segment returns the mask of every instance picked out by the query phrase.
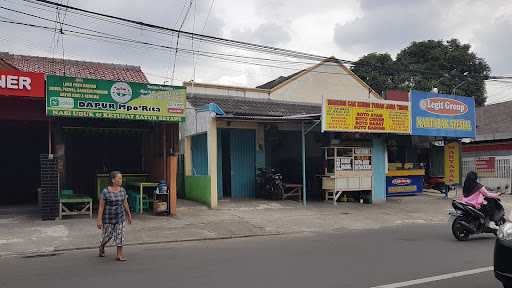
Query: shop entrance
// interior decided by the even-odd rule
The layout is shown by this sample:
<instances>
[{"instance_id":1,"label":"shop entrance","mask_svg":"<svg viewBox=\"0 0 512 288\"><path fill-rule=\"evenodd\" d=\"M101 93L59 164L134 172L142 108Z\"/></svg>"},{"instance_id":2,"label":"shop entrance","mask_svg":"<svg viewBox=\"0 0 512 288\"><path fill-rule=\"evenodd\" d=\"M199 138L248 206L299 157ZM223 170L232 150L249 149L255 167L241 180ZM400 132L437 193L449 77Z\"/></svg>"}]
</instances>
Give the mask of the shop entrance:
<instances>
[{"instance_id":1,"label":"shop entrance","mask_svg":"<svg viewBox=\"0 0 512 288\"><path fill-rule=\"evenodd\" d=\"M125 174L135 174L145 172L144 162L143 139L145 130L139 129L117 128L96 128L74 127L64 127L65 149L65 178L64 189L71 189L78 194L91 196L95 198L97 194L97 181L98 175L107 174L111 171L118 170Z\"/></svg>"},{"instance_id":2,"label":"shop entrance","mask_svg":"<svg viewBox=\"0 0 512 288\"><path fill-rule=\"evenodd\" d=\"M256 173L256 146L255 131L248 129L218 129L218 175L218 193L220 199L227 198L238 199L252 199L256 197L256 181L255 177Z\"/></svg>"},{"instance_id":3,"label":"shop entrance","mask_svg":"<svg viewBox=\"0 0 512 288\"><path fill-rule=\"evenodd\" d=\"M270 126L266 131L265 137L266 141L265 145L266 155L265 163L267 167L275 169L283 175L283 182L302 185L302 161L301 132L292 130L279 130L274 126ZM322 149L323 143L327 141L325 137L318 131L311 131L306 137L306 160L307 198L308 201L318 201L322 200L321 178L323 167Z\"/></svg>"},{"instance_id":4,"label":"shop entrance","mask_svg":"<svg viewBox=\"0 0 512 288\"><path fill-rule=\"evenodd\" d=\"M0 144L1 151L0 156L1 169L0 178L0 205L37 204L38 196L37 190L40 184L40 166L39 162L40 154L44 154L48 153L48 126L46 122L38 121L12 121L2 120L2 125L0 125L0 135L3 135Z\"/></svg>"}]
</instances>

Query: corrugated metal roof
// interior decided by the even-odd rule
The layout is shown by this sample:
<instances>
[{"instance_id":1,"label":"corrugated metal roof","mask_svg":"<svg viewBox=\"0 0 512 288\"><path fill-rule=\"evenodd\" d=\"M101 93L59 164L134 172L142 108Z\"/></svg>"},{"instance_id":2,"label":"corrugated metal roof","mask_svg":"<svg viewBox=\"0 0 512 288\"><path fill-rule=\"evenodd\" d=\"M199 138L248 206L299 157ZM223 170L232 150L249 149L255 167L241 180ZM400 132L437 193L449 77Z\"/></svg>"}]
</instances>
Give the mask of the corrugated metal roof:
<instances>
[{"instance_id":1,"label":"corrugated metal roof","mask_svg":"<svg viewBox=\"0 0 512 288\"><path fill-rule=\"evenodd\" d=\"M188 96L189 103L195 108L199 108L210 103L214 103L221 107L224 112L228 115L243 116L268 116L279 117L297 115L321 114L321 105L278 101L267 99L260 99L229 96L207 95L196 95Z\"/></svg>"},{"instance_id":2,"label":"corrugated metal roof","mask_svg":"<svg viewBox=\"0 0 512 288\"><path fill-rule=\"evenodd\" d=\"M305 121L320 120L321 118L321 114L312 114L310 115L299 115L279 117L265 116L241 116L231 115L221 116L217 116L217 118L224 119L228 119L239 120L266 122L280 122L301 121Z\"/></svg>"}]
</instances>

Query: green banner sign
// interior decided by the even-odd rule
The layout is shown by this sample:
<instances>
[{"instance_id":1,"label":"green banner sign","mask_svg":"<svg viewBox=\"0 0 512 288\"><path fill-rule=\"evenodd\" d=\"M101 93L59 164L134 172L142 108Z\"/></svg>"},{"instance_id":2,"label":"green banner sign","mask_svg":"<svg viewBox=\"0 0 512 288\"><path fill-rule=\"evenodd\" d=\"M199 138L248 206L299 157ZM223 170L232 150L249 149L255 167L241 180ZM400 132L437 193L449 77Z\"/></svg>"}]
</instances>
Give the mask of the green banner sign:
<instances>
[{"instance_id":1,"label":"green banner sign","mask_svg":"<svg viewBox=\"0 0 512 288\"><path fill-rule=\"evenodd\" d=\"M75 117L115 119L157 121L178 122L184 119L186 100L186 88L182 86L171 86L142 83L115 81L48 75L46 83L47 107L47 115L58 117Z\"/></svg>"}]
</instances>

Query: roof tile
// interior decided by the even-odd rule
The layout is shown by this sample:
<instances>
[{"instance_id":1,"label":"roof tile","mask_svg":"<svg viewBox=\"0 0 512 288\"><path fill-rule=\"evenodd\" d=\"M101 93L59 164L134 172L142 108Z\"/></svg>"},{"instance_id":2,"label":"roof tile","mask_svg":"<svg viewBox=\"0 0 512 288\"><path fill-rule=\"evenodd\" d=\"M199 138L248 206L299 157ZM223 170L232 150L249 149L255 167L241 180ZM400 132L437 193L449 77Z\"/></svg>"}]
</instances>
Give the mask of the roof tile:
<instances>
[{"instance_id":1,"label":"roof tile","mask_svg":"<svg viewBox=\"0 0 512 288\"><path fill-rule=\"evenodd\" d=\"M67 59L32 56L11 54L4 52L0 52L0 59L20 70L30 72L41 72L54 75L64 75L74 77L79 77L118 81L137 82L145 83L149 82L139 66L82 61Z\"/></svg>"}]
</instances>

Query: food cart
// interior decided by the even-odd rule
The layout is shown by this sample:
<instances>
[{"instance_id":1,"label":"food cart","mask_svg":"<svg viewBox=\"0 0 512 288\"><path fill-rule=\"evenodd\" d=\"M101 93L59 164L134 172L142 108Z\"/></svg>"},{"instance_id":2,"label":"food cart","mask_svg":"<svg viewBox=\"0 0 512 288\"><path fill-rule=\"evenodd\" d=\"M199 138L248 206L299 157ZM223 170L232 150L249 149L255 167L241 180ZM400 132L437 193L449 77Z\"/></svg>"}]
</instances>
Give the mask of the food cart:
<instances>
[{"instance_id":1,"label":"food cart","mask_svg":"<svg viewBox=\"0 0 512 288\"><path fill-rule=\"evenodd\" d=\"M324 175L322 175L322 188L324 192L325 201L333 201L335 204L341 196L347 201L349 196L354 200L369 202L372 185L372 163L371 148L366 146L330 146L321 148L324 150ZM350 194L355 191L359 192Z\"/></svg>"}]
</instances>

